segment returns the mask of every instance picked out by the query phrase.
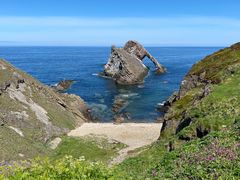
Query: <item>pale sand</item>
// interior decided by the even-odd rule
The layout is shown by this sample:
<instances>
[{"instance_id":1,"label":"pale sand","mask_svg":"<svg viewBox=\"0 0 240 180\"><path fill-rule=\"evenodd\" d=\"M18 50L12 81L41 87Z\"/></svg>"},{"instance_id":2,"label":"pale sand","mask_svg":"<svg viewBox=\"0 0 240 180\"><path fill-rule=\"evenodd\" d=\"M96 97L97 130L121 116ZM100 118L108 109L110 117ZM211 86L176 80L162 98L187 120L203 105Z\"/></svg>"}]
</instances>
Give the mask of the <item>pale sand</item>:
<instances>
[{"instance_id":1,"label":"pale sand","mask_svg":"<svg viewBox=\"0 0 240 180\"><path fill-rule=\"evenodd\" d=\"M79 137L88 136L86 135L104 136L110 140L115 140L127 145L128 147L124 148L119 151L119 156L118 156L111 161L110 164L111 165L117 164L121 162L127 157L128 157L128 152L144 146L149 145L156 141L159 138L162 125L161 123L124 123L120 124L106 123L84 123L83 125L76 129L71 131L68 135L70 136Z\"/></svg>"}]
</instances>

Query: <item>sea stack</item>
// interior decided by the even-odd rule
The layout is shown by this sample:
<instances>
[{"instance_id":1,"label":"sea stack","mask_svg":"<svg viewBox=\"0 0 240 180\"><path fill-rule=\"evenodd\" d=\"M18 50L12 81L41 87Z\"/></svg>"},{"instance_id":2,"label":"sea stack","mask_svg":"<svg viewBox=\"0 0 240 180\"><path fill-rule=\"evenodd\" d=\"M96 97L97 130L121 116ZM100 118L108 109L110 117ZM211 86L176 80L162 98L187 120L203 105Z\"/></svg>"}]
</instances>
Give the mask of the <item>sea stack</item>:
<instances>
[{"instance_id":1,"label":"sea stack","mask_svg":"<svg viewBox=\"0 0 240 180\"><path fill-rule=\"evenodd\" d=\"M147 57L153 62L156 67L156 73L159 74L164 73L166 70L143 46L136 41L131 40L127 42L123 48L118 48L114 46L112 46L111 50L111 54L107 64L104 67L104 75L116 81L116 83L126 85L136 84L143 83L144 79L148 73L148 68L143 64L143 60L146 56Z\"/></svg>"}]
</instances>

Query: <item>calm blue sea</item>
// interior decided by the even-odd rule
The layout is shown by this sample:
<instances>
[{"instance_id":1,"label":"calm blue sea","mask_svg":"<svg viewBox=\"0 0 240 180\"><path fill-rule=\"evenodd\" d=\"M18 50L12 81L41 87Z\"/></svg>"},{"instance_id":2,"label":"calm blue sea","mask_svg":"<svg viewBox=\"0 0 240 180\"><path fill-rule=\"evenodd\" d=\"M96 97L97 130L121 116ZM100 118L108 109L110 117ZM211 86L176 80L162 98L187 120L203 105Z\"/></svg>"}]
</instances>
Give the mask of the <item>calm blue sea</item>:
<instances>
[{"instance_id":1,"label":"calm blue sea","mask_svg":"<svg viewBox=\"0 0 240 180\"><path fill-rule=\"evenodd\" d=\"M110 47L0 47L0 57L4 58L17 67L25 71L42 82L47 85L52 85L64 79L71 79L75 81L71 88L68 92L76 94L82 97L94 111L95 116L103 121L111 121L112 119L111 107L114 100L118 95L128 99L128 104L123 111L129 114L132 120L132 121L151 122L155 120L159 113L156 109L157 104L166 100L174 91L178 90L180 84L184 76L195 62L216 51L221 48L215 47L151 47L147 48L157 60L167 68L167 73L160 75L155 75L152 71L146 79L144 84L130 87L117 86L113 81L96 76L96 74L103 70L103 65L107 62L110 52ZM145 59L145 64L154 70L154 67L148 59Z\"/></svg>"}]
</instances>

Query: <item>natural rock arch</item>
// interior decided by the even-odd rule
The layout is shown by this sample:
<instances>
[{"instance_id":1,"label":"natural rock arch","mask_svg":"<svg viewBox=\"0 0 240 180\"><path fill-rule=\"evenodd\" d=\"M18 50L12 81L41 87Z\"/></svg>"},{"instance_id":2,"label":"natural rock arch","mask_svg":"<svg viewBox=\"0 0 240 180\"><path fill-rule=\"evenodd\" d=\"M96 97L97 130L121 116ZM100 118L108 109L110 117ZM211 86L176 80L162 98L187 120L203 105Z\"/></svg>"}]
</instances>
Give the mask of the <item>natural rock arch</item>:
<instances>
[{"instance_id":1,"label":"natural rock arch","mask_svg":"<svg viewBox=\"0 0 240 180\"><path fill-rule=\"evenodd\" d=\"M165 68L146 50L143 46L136 41L131 40L127 42L123 48L118 48L114 46L112 46L111 50L111 54L107 64L104 67L104 76L111 78L117 82L119 84L126 84L124 85L141 83L145 80L144 79L148 73L148 68L143 64L143 60L146 56L153 62L156 67L156 71L159 75L160 74L165 72Z\"/></svg>"},{"instance_id":2,"label":"natural rock arch","mask_svg":"<svg viewBox=\"0 0 240 180\"><path fill-rule=\"evenodd\" d=\"M130 54L135 56L142 61L143 61L145 57L148 57L154 64L156 68L156 72L159 73L164 73L166 71L164 67L147 51L141 44L136 41L130 40L124 45L123 49L129 53Z\"/></svg>"}]
</instances>

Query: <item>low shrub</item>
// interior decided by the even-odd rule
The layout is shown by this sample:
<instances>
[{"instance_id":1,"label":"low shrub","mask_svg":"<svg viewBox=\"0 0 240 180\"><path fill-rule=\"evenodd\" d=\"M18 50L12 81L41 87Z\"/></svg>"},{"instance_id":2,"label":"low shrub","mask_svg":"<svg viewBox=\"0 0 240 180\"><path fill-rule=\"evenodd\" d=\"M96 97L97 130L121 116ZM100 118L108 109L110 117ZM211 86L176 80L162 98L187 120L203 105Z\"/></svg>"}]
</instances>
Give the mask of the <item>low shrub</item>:
<instances>
[{"instance_id":1,"label":"low shrub","mask_svg":"<svg viewBox=\"0 0 240 180\"><path fill-rule=\"evenodd\" d=\"M83 158L75 159L70 156L66 156L63 158L52 162L48 159L38 159L32 160L28 162L18 162L17 164L9 166L4 166L0 167L0 171L2 174L0 178L1 179L20 180L19 179L23 180L50 179L55 179L59 180L64 179L68 179L95 180L93 179L100 180L109 179L112 177L112 173L111 169L102 164L98 162L91 162L87 161Z\"/></svg>"}]
</instances>

